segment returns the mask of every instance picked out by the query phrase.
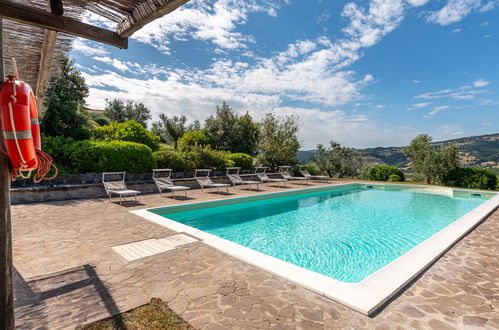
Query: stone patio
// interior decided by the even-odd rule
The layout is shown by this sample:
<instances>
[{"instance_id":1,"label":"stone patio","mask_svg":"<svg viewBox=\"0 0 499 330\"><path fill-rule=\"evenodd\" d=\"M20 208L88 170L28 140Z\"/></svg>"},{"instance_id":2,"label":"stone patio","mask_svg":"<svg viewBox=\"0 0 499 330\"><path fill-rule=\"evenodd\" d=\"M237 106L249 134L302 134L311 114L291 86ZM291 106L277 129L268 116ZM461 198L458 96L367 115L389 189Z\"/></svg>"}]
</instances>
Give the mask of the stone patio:
<instances>
[{"instance_id":1,"label":"stone patio","mask_svg":"<svg viewBox=\"0 0 499 330\"><path fill-rule=\"evenodd\" d=\"M342 305L224 254L200 242L191 243L163 253L128 263L112 251L111 246L152 238L160 238L177 233L131 214L129 210L150 207L180 204L186 201L163 198L155 194L140 196L140 204L131 203L120 206L104 199L84 200L18 205L12 206L16 320L18 329L69 329L122 312L146 303L153 297L161 298L195 328L210 329L324 329L464 329L499 329L499 210L456 245L373 317L366 317ZM201 201L254 194L250 191L231 189L232 195L224 196L193 190L188 201ZM281 191L283 189L266 187L263 192Z\"/></svg>"}]
</instances>

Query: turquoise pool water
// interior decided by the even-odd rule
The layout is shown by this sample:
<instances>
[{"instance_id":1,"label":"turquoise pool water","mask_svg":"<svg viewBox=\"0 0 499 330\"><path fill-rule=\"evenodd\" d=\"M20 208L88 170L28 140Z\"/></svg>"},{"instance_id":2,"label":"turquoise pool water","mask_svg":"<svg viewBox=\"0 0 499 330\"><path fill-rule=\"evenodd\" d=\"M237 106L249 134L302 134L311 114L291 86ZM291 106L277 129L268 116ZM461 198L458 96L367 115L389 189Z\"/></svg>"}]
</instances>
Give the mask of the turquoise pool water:
<instances>
[{"instance_id":1,"label":"turquoise pool water","mask_svg":"<svg viewBox=\"0 0 499 330\"><path fill-rule=\"evenodd\" d=\"M351 187L340 189L321 191L315 191L280 197L276 195L269 199L256 200L238 199L229 202L225 201L203 203L196 205L150 210L165 217L193 227L299 266L345 282L358 282L394 260L485 201L486 197L464 197L456 198L443 195L423 193L409 189L370 189L359 187Z\"/></svg>"}]
</instances>

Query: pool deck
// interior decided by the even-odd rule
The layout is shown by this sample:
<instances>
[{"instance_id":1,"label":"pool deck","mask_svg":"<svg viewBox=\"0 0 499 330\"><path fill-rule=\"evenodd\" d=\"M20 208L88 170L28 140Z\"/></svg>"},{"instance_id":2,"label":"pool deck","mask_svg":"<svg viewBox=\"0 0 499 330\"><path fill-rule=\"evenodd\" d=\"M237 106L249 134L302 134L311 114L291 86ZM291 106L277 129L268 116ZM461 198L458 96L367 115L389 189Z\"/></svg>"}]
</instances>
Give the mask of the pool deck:
<instances>
[{"instance_id":1,"label":"pool deck","mask_svg":"<svg viewBox=\"0 0 499 330\"><path fill-rule=\"evenodd\" d=\"M132 210L255 194L254 192L232 188L230 196L218 195L194 190L189 192L190 199L185 201L162 197L158 194L139 196L139 203L130 203L120 206L105 199L83 200L17 205L12 207L15 286L16 324L19 329L70 329L146 303L153 297L161 298L195 328L218 329L252 328L301 329L361 328L386 329L410 328L427 329L499 329L499 209L477 228L457 244L373 317L367 317L347 307L225 254L200 242L186 244L169 251L128 263L112 250L112 246L153 238L160 238L177 234L173 231L145 220L127 211ZM285 189L265 187L261 193L281 191ZM294 189L306 187L301 185L292 185Z\"/></svg>"}]
</instances>

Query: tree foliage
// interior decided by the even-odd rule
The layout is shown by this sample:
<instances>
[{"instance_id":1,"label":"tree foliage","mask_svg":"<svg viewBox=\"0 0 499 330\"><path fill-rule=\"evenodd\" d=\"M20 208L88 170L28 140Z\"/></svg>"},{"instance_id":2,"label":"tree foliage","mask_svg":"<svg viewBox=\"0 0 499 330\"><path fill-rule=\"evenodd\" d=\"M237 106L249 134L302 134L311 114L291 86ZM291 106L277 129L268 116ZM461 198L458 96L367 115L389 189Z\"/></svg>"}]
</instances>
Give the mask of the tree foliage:
<instances>
[{"instance_id":1,"label":"tree foliage","mask_svg":"<svg viewBox=\"0 0 499 330\"><path fill-rule=\"evenodd\" d=\"M179 151L188 151L194 148L200 147L204 147L210 144L210 140L208 136L202 131L191 131L185 133L178 141L177 146Z\"/></svg>"},{"instance_id":2,"label":"tree foliage","mask_svg":"<svg viewBox=\"0 0 499 330\"><path fill-rule=\"evenodd\" d=\"M459 164L458 150L455 144L433 148L430 144L432 138L427 134L421 134L412 140L409 146L404 151L409 160L414 171L414 176L416 180L422 180L427 183L438 184L442 184L449 173L457 168Z\"/></svg>"},{"instance_id":3,"label":"tree foliage","mask_svg":"<svg viewBox=\"0 0 499 330\"><path fill-rule=\"evenodd\" d=\"M344 147L332 140L328 149L319 143L315 156L315 160L317 165L322 172L326 172L331 177L336 177L341 178L348 177L352 177L356 175L362 164L362 160L360 152L353 148Z\"/></svg>"},{"instance_id":4,"label":"tree foliage","mask_svg":"<svg viewBox=\"0 0 499 330\"><path fill-rule=\"evenodd\" d=\"M274 169L280 165L289 165L295 163L296 154L300 146L297 136L298 129L299 129L297 117L294 116L278 117L273 113L268 113L264 118L260 124L260 135L258 145L258 161L264 165L269 166Z\"/></svg>"},{"instance_id":5,"label":"tree foliage","mask_svg":"<svg viewBox=\"0 0 499 330\"><path fill-rule=\"evenodd\" d=\"M187 118L184 116L177 116L169 117L163 113L159 115L160 120L153 123L152 128L152 132L161 137L163 142L172 143L175 149L179 148L178 147L178 141L186 132L197 131L201 130L201 126L200 121L196 120L187 126Z\"/></svg>"},{"instance_id":6,"label":"tree foliage","mask_svg":"<svg viewBox=\"0 0 499 330\"><path fill-rule=\"evenodd\" d=\"M129 141L144 144L153 150L157 150L160 142L160 138L146 129L139 123L133 120L131 120L124 123L112 122L109 125L98 127L93 131L95 140L116 140Z\"/></svg>"},{"instance_id":7,"label":"tree foliage","mask_svg":"<svg viewBox=\"0 0 499 330\"><path fill-rule=\"evenodd\" d=\"M126 103L118 99L112 100L106 100L105 113L104 111L105 116L109 118L109 120L121 123L131 120L135 121L146 127L148 122L152 117L151 112L143 103L136 103L131 100L126 101Z\"/></svg>"},{"instance_id":8,"label":"tree foliage","mask_svg":"<svg viewBox=\"0 0 499 330\"><path fill-rule=\"evenodd\" d=\"M247 113L241 116L237 115L226 102L222 102L222 105L217 105L215 114L206 119L204 128L207 135L211 138L214 149L229 151L235 153L239 152L254 155L256 152L258 140L259 129L258 124L254 122L251 116Z\"/></svg>"},{"instance_id":9,"label":"tree foliage","mask_svg":"<svg viewBox=\"0 0 499 330\"><path fill-rule=\"evenodd\" d=\"M60 73L51 79L51 88L47 93L50 97L50 101L41 124L41 130L45 135L52 136L60 136L71 137L77 139L84 139L89 137L89 131L86 129L87 119L85 107L85 100L88 95L88 88L85 83L85 81L79 70L74 67L74 62L69 60L66 56L61 59L61 66Z\"/></svg>"}]
</instances>

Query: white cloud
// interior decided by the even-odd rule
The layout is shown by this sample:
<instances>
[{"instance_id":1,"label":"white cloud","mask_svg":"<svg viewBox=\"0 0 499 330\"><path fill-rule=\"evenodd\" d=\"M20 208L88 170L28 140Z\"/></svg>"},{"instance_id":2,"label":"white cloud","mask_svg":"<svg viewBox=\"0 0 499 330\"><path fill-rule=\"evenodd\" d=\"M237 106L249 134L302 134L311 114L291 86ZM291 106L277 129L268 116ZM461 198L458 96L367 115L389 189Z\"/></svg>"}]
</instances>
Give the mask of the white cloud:
<instances>
[{"instance_id":1,"label":"white cloud","mask_svg":"<svg viewBox=\"0 0 499 330\"><path fill-rule=\"evenodd\" d=\"M475 10L479 9L481 4L481 0L449 0L445 6L439 10L431 13L428 17L428 21L442 25L449 25L456 22L460 21L465 17Z\"/></svg>"},{"instance_id":2,"label":"white cloud","mask_svg":"<svg viewBox=\"0 0 499 330\"><path fill-rule=\"evenodd\" d=\"M457 125L447 124L449 125L443 125L439 126L438 130L441 135L445 138L453 138L457 136L461 136L466 134L464 132L459 130L460 127Z\"/></svg>"},{"instance_id":3,"label":"white cloud","mask_svg":"<svg viewBox=\"0 0 499 330\"><path fill-rule=\"evenodd\" d=\"M426 102L422 102L424 103L419 103L415 104L411 107L410 107L406 110L413 110L427 107L433 103Z\"/></svg>"},{"instance_id":4,"label":"white cloud","mask_svg":"<svg viewBox=\"0 0 499 330\"><path fill-rule=\"evenodd\" d=\"M407 2L411 4L413 6L421 6L429 2L429 0L407 0Z\"/></svg>"},{"instance_id":5,"label":"white cloud","mask_svg":"<svg viewBox=\"0 0 499 330\"><path fill-rule=\"evenodd\" d=\"M498 4L498 2L496 1L490 1L481 7L479 11L483 13L494 9Z\"/></svg>"},{"instance_id":6,"label":"white cloud","mask_svg":"<svg viewBox=\"0 0 499 330\"><path fill-rule=\"evenodd\" d=\"M416 84L420 83L422 81L416 80L412 80L413 83Z\"/></svg>"},{"instance_id":7,"label":"white cloud","mask_svg":"<svg viewBox=\"0 0 499 330\"><path fill-rule=\"evenodd\" d=\"M248 43L254 43L253 37L236 31L237 26L247 23L250 13L265 12L271 16L275 16L277 7L287 2L266 0L262 1L252 0L248 1L242 0L216 0L210 1L192 0L171 13L148 24L132 36L136 40L150 45L164 52L169 54L169 44L174 40L188 40L188 38L210 42L223 49L235 49L246 48Z\"/></svg>"},{"instance_id":8,"label":"white cloud","mask_svg":"<svg viewBox=\"0 0 499 330\"><path fill-rule=\"evenodd\" d=\"M458 33L462 31L462 29L461 28L458 28L454 29L450 32L453 33Z\"/></svg>"},{"instance_id":9,"label":"white cloud","mask_svg":"<svg viewBox=\"0 0 499 330\"><path fill-rule=\"evenodd\" d=\"M490 83L489 81L482 79L480 79L473 82L473 84L474 87L483 87L489 85Z\"/></svg>"},{"instance_id":10,"label":"white cloud","mask_svg":"<svg viewBox=\"0 0 499 330\"><path fill-rule=\"evenodd\" d=\"M448 109L451 107L447 105L440 105L442 106L438 106L434 107L432 111L427 114L422 117L427 119L432 117L438 113L443 110Z\"/></svg>"},{"instance_id":11,"label":"white cloud","mask_svg":"<svg viewBox=\"0 0 499 330\"><path fill-rule=\"evenodd\" d=\"M72 46L72 50L78 52L79 52L87 56L93 56L97 55L102 56L107 55L110 53L102 46L95 42L85 40L80 38L77 38L73 41Z\"/></svg>"}]
</instances>

